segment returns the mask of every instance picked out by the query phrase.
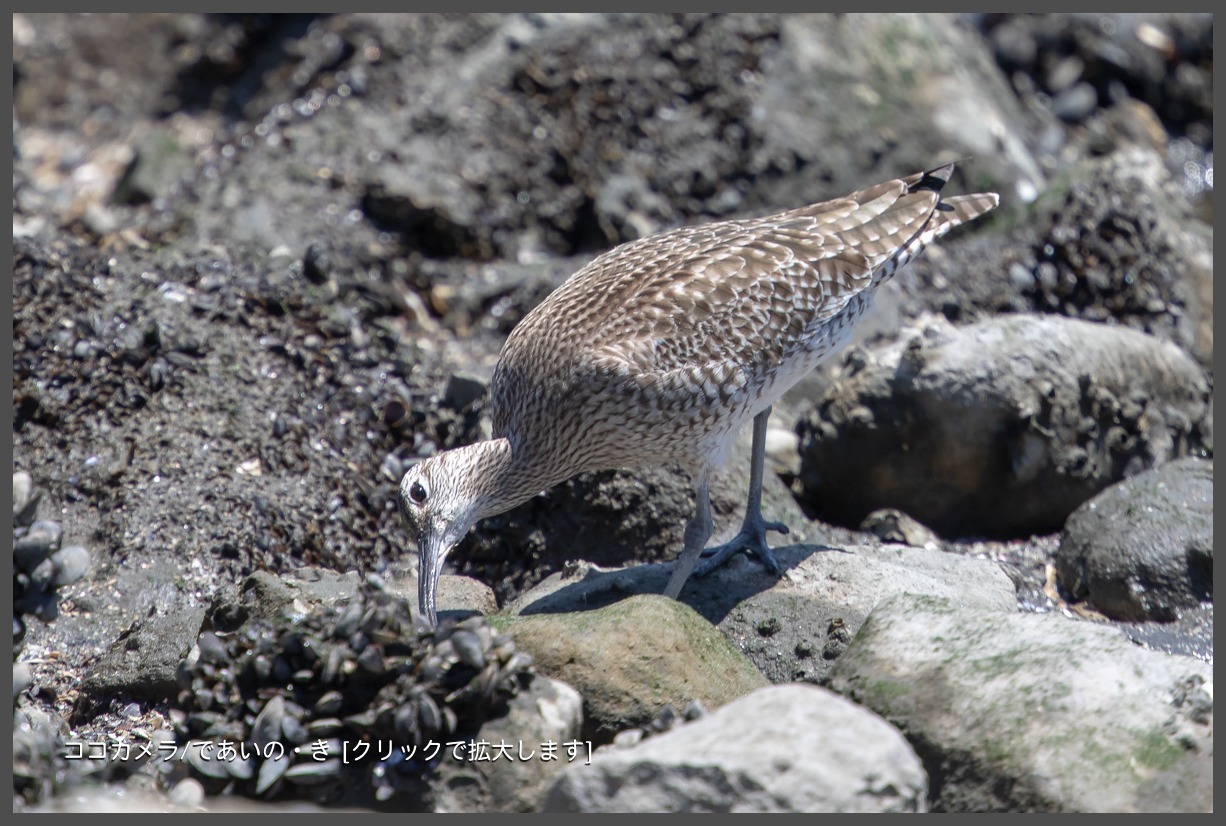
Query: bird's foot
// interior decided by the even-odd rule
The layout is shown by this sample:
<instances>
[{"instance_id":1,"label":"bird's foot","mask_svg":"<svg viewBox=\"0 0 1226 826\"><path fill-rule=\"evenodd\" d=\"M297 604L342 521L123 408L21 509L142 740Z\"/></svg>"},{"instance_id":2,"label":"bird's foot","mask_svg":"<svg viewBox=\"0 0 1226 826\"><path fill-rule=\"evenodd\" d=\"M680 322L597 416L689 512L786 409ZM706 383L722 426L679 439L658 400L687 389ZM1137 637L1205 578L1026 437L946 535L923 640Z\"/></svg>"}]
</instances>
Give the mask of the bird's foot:
<instances>
[{"instance_id":1,"label":"bird's foot","mask_svg":"<svg viewBox=\"0 0 1226 826\"><path fill-rule=\"evenodd\" d=\"M781 569L766 540L766 531L773 531L786 534L790 531L783 523L766 521L758 514L755 518L746 518L739 533L729 542L705 549L701 554L702 560L694 569L694 576L704 577L723 564L738 552L744 551L757 558L768 571L775 575L780 573Z\"/></svg>"}]
</instances>

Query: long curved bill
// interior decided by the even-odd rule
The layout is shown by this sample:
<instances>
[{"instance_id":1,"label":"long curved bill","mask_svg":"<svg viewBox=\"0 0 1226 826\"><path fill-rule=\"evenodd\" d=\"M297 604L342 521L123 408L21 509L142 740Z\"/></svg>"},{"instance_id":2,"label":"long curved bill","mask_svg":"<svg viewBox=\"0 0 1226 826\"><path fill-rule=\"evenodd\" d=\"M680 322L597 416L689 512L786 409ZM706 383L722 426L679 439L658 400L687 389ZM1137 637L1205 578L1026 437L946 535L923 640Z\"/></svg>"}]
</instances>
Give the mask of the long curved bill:
<instances>
[{"instance_id":1,"label":"long curved bill","mask_svg":"<svg viewBox=\"0 0 1226 826\"><path fill-rule=\"evenodd\" d=\"M420 619L427 629L434 629L437 625L437 612L436 608L437 588L444 561L449 549L441 538L432 535L424 538L419 547L419 561L418 582Z\"/></svg>"}]
</instances>

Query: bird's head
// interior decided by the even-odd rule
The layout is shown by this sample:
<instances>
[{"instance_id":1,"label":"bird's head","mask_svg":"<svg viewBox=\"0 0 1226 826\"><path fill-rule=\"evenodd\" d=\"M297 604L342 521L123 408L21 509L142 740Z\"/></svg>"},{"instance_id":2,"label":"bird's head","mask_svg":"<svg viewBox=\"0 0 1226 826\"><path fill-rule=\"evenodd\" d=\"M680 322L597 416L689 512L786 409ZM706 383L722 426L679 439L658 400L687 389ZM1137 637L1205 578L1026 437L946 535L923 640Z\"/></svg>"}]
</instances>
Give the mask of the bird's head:
<instances>
[{"instance_id":1,"label":"bird's head","mask_svg":"<svg viewBox=\"0 0 1226 826\"><path fill-rule=\"evenodd\" d=\"M437 624L436 605L437 584L447 555L479 519L502 511L501 484L510 457L505 440L492 440L450 450L416 464L404 475L399 488L399 507L417 543L419 558L419 608L422 619L432 628Z\"/></svg>"}]
</instances>

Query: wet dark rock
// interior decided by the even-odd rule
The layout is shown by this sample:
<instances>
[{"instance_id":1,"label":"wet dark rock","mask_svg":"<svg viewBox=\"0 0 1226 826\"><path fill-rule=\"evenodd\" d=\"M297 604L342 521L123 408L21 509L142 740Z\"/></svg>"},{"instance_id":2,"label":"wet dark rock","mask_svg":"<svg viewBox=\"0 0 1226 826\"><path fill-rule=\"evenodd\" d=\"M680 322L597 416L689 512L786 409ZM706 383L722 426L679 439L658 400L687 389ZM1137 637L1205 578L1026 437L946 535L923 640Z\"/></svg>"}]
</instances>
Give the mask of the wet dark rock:
<instances>
[{"instance_id":1,"label":"wet dark rock","mask_svg":"<svg viewBox=\"0 0 1226 826\"><path fill-rule=\"evenodd\" d=\"M1123 480L1082 505L1069 517L1055 561L1059 585L1074 599L1085 600L1102 613L1119 620L1168 622L1176 619L1181 609L1193 608L1213 600L1213 461L1187 457Z\"/></svg>"},{"instance_id":2,"label":"wet dark rock","mask_svg":"<svg viewBox=\"0 0 1226 826\"><path fill-rule=\"evenodd\" d=\"M454 409L461 410L471 405L487 393L486 382L474 376L462 374L453 374L448 380L443 395L443 402Z\"/></svg>"},{"instance_id":3,"label":"wet dark rock","mask_svg":"<svg viewBox=\"0 0 1226 826\"><path fill-rule=\"evenodd\" d=\"M1054 317L1012 316L958 329L934 322L909 340L881 351L874 363L846 370L799 425L802 443L802 500L822 519L854 525L881 506L899 508L946 537L985 536L1004 538L1057 531L1073 509L1114 482L1177 457L1212 450L1208 379L1191 358L1173 344L1123 328Z\"/></svg>"},{"instance_id":4,"label":"wet dark rock","mask_svg":"<svg viewBox=\"0 0 1226 826\"><path fill-rule=\"evenodd\" d=\"M312 243L307 248L302 260L303 273L307 280L314 284L322 284L327 281L333 265L329 253L323 245L316 243Z\"/></svg>"},{"instance_id":5,"label":"wet dark rock","mask_svg":"<svg viewBox=\"0 0 1226 826\"><path fill-rule=\"evenodd\" d=\"M33 571L58 549L60 544L60 529L57 523L39 522L32 526L26 533L15 540L14 547L14 565L19 571Z\"/></svg>"},{"instance_id":6,"label":"wet dark rock","mask_svg":"<svg viewBox=\"0 0 1226 826\"><path fill-rule=\"evenodd\" d=\"M1146 621L1117 623L1122 631L1137 644L1152 650L1183 656L1189 656L1211 662L1214 655L1214 612L1212 604L1203 604L1199 607L1186 607L1179 610L1175 620L1168 622L1154 622Z\"/></svg>"}]
</instances>

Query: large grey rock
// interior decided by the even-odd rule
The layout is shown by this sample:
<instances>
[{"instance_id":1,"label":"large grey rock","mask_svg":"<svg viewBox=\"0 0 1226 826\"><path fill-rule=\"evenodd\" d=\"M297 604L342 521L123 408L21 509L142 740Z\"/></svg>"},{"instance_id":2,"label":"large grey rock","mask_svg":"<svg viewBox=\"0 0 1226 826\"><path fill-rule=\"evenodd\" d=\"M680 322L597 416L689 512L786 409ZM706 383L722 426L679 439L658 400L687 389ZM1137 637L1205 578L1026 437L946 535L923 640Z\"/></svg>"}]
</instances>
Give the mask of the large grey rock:
<instances>
[{"instance_id":1,"label":"large grey rock","mask_svg":"<svg viewBox=\"0 0 1226 826\"><path fill-rule=\"evenodd\" d=\"M773 682L823 682L836 659L880 600L889 595L907 592L943 597L977 609L1008 612L1016 610L1017 600L1013 583L996 562L929 549L895 545L843 545L838 547L794 545L776 549L776 558L786 572L780 577L769 574L758 563L739 556L705 578L691 577L680 598L714 624ZM671 565L648 565L611 571L578 564L542 582L507 607L513 613L545 615L563 612L585 612L636 593L661 593L670 573Z\"/></svg>"},{"instance_id":2,"label":"large grey rock","mask_svg":"<svg viewBox=\"0 0 1226 826\"><path fill-rule=\"evenodd\" d=\"M1010 613L1017 610L1018 600L1013 582L997 562L938 550L887 544L800 551L790 549L778 559L789 568L780 582L763 590L748 585L762 569L745 558L688 587L682 595L704 613L720 614L719 629L748 656L772 682L805 681L824 684L837 659L881 600L905 592L946 598L961 606L985 611Z\"/></svg>"},{"instance_id":3,"label":"large grey rock","mask_svg":"<svg viewBox=\"0 0 1226 826\"><path fill-rule=\"evenodd\" d=\"M1122 481L1085 503L1069 517L1055 561L1059 585L1075 599L1088 599L1093 606L1114 619L1168 621L1175 619L1181 608L1190 608L1212 600L1213 552L1213 461L1187 457Z\"/></svg>"},{"instance_id":4,"label":"large grey rock","mask_svg":"<svg viewBox=\"0 0 1226 826\"><path fill-rule=\"evenodd\" d=\"M295 152L257 141L251 151L272 168L286 170L305 155L326 158L330 179L367 218L358 231L388 230L428 257L512 260L596 249L706 216L742 214L800 205L849 191L884 175L917 171L945 158L975 156L979 175L1003 183L1005 191L1029 198L1042 187L1042 175L1027 147L1038 124L1017 102L982 36L958 24L953 15L801 16L760 15L704 16L530 14L455 18L355 14L317 22L295 46L312 55L332 38L352 47L353 58L340 57L343 72L372 79L359 107L343 107L344 130L336 130L337 108L327 107L313 119L284 126ZM278 187L269 187L242 164L233 180L200 179L193 195L203 203L194 225L200 237L304 248L322 232L336 236L353 228L309 226L307 206L319 198L318 181L277 175ZM247 115L256 122L285 99L276 85L257 96ZM383 57L374 67L365 62L372 42Z\"/></svg>"},{"instance_id":5,"label":"large grey rock","mask_svg":"<svg viewBox=\"0 0 1226 826\"><path fill-rule=\"evenodd\" d=\"M602 751L587 765L569 766L550 791L545 810L568 812L829 812L924 811L927 782L919 759L899 732L872 713L824 689L803 684L765 687L703 718L627 748Z\"/></svg>"},{"instance_id":6,"label":"large grey rock","mask_svg":"<svg viewBox=\"0 0 1226 826\"><path fill-rule=\"evenodd\" d=\"M907 340L852 361L801 423L803 498L819 518L854 525L878 507L897 507L946 536L982 535L1005 538L1055 531L1075 507L1117 480L1177 457L1212 448L1209 384L1201 368L1174 344L1128 329L1059 317L1005 316L959 329L935 319Z\"/></svg>"},{"instance_id":7,"label":"large grey rock","mask_svg":"<svg viewBox=\"0 0 1226 826\"><path fill-rule=\"evenodd\" d=\"M805 202L830 179L836 190L851 191L878 171L868 157L878 153L903 168L926 169L939 157L974 157L972 176L979 181L992 181L1007 201L1030 201L1043 188L1045 179L1026 145L1027 132L1039 125L1021 107L981 36L959 26L952 15L852 15L787 15L780 24L779 49L765 65L762 94L754 108L753 129L762 133L761 157L772 159L790 174L772 183L778 199Z\"/></svg>"},{"instance_id":8,"label":"large grey rock","mask_svg":"<svg viewBox=\"0 0 1226 826\"><path fill-rule=\"evenodd\" d=\"M1152 652L1136 646L1114 629L1053 614L1004 614L960 608L946 600L902 594L881 603L836 666L829 686L880 714L904 731L923 757L930 779L932 809L963 811L1208 811L1212 809L1212 667L1195 659Z\"/></svg>"},{"instance_id":9,"label":"large grey rock","mask_svg":"<svg viewBox=\"0 0 1226 826\"><path fill-rule=\"evenodd\" d=\"M495 618L495 622L511 634L517 647L531 654L538 672L572 684L582 695L589 734L610 735L627 728L647 725L667 706L679 712L696 700L707 709L721 706L767 684L761 673L701 617L682 603L656 595L633 596L595 610Z\"/></svg>"}]
</instances>

